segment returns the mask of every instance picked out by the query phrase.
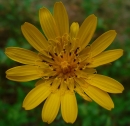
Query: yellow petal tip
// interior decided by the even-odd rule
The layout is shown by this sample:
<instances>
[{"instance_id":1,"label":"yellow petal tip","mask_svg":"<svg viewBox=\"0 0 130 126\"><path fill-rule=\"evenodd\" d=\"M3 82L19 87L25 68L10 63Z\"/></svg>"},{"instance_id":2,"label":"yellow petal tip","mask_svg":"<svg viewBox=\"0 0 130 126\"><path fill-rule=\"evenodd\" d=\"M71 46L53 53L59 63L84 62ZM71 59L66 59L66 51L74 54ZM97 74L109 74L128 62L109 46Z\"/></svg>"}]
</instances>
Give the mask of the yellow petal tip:
<instances>
[{"instance_id":1,"label":"yellow petal tip","mask_svg":"<svg viewBox=\"0 0 130 126\"><path fill-rule=\"evenodd\" d=\"M120 92L121 94L124 90L124 87L122 85L122 90L121 88Z\"/></svg>"},{"instance_id":2,"label":"yellow petal tip","mask_svg":"<svg viewBox=\"0 0 130 126\"><path fill-rule=\"evenodd\" d=\"M120 49L119 48L120 52L121 57L122 56L124 52L124 50Z\"/></svg>"},{"instance_id":3,"label":"yellow petal tip","mask_svg":"<svg viewBox=\"0 0 130 126\"><path fill-rule=\"evenodd\" d=\"M58 3L62 3L63 4L60 0L59 2L57 2L54 4Z\"/></svg>"},{"instance_id":4,"label":"yellow petal tip","mask_svg":"<svg viewBox=\"0 0 130 126\"><path fill-rule=\"evenodd\" d=\"M23 22L25 23L21 25L21 28L23 32L23 29L30 23L27 22Z\"/></svg>"},{"instance_id":5,"label":"yellow petal tip","mask_svg":"<svg viewBox=\"0 0 130 126\"><path fill-rule=\"evenodd\" d=\"M93 14L89 15L93 17L94 18L98 18Z\"/></svg>"},{"instance_id":6,"label":"yellow petal tip","mask_svg":"<svg viewBox=\"0 0 130 126\"><path fill-rule=\"evenodd\" d=\"M39 9L39 13L41 11L47 10L47 8L43 7Z\"/></svg>"},{"instance_id":7,"label":"yellow petal tip","mask_svg":"<svg viewBox=\"0 0 130 126\"><path fill-rule=\"evenodd\" d=\"M114 30L109 30L110 33L111 31L111 33L116 35L118 33Z\"/></svg>"},{"instance_id":8,"label":"yellow petal tip","mask_svg":"<svg viewBox=\"0 0 130 126\"><path fill-rule=\"evenodd\" d=\"M25 23L20 26L23 26L29 24L28 22L23 22Z\"/></svg>"}]
</instances>

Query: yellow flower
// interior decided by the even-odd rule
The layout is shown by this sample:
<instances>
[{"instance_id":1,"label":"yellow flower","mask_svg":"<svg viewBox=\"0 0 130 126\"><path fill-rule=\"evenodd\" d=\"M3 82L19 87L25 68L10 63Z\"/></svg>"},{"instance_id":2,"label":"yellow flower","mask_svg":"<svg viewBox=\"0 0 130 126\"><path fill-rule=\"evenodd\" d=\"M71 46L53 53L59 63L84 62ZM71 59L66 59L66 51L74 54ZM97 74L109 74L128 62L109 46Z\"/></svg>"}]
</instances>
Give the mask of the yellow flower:
<instances>
[{"instance_id":1,"label":"yellow flower","mask_svg":"<svg viewBox=\"0 0 130 126\"><path fill-rule=\"evenodd\" d=\"M28 93L23 102L23 107L27 110L33 109L45 100L45 102L42 111L42 118L44 122L51 123L56 117L58 113L60 108L63 119L68 123L72 123L76 120L78 111L76 98L74 93L76 92L87 101L94 101L106 109L110 110L114 108L114 104L108 93L121 93L125 88L117 81L109 77L102 75L98 74L94 68L108 63L112 62L122 56L124 50L119 49L104 51L112 42L116 36L116 32L113 30L108 31L103 34L98 38L90 45L88 45L91 39L96 28L97 23L97 19L95 15L88 16L80 27L77 22L72 23L69 30L69 23L68 16L63 4L60 2L56 2L54 6L54 12L53 16L46 8L41 8L39 12L40 21L41 25L46 37L44 37L40 31L36 27L31 24L26 22L22 26L22 32L25 37L28 41L39 53L34 52L21 48L16 47L12 47L6 48L5 52L8 57L25 65L12 68L6 71L7 78L14 81L24 82L33 80L40 79L36 84L34 89L33 89Z\"/></svg>"}]
</instances>

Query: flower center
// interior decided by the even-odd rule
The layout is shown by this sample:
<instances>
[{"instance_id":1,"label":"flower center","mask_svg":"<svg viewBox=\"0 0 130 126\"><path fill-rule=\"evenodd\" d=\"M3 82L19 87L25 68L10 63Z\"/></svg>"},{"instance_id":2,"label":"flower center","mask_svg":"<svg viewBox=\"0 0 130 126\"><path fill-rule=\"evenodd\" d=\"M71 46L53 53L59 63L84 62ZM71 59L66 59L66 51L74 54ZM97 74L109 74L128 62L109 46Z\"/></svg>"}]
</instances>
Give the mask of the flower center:
<instances>
[{"instance_id":1,"label":"flower center","mask_svg":"<svg viewBox=\"0 0 130 126\"><path fill-rule=\"evenodd\" d=\"M70 68L68 62L67 61L63 61L62 63L61 61L61 68L64 74L70 72Z\"/></svg>"},{"instance_id":2,"label":"flower center","mask_svg":"<svg viewBox=\"0 0 130 126\"><path fill-rule=\"evenodd\" d=\"M49 40L52 45L51 44L49 50L48 54L50 55L50 59L45 56L44 57L43 63L44 61L54 70L56 74L54 75L60 78L66 79L69 78L74 77L76 76L75 72L77 69L81 69L84 64L80 64L78 56L78 51L79 47L76 48L76 45L72 44L73 43L69 36L69 35L66 34L61 37L57 38L56 39L52 41L53 40Z\"/></svg>"},{"instance_id":3,"label":"flower center","mask_svg":"<svg viewBox=\"0 0 130 126\"><path fill-rule=\"evenodd\" d=\"M75 76L75 72L74 74L75 69L77 66L77 60L75 59L76 57L74 53L73 54L69 54L65 52L61 55L57 55L53 56L54 62L52 65L53 68L56 72L58 77L63 77L61 78L67 79L69 77Z\"/></svg>"}]
</instances>

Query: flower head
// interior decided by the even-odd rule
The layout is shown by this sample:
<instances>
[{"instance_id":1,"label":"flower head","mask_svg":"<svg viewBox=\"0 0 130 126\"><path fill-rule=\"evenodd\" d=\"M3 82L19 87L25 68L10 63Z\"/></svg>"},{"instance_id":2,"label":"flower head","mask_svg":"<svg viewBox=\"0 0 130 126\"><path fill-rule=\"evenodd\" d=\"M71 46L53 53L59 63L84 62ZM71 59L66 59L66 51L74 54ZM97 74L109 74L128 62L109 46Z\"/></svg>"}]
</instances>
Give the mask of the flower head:
<instances>
[{"instance_id":1,"label":"flower head","mask_svg":"<svg viewBox=\"0 0 130 126\"><path fill-rule=\"evenodd\" d=\"M116 32L113 30L108 31L103 34L98 38L90 45L88 45L91 39L96 28L97 23L97 19L95 15L88 16L80 27L77 22L73 22L69 29L69 22L67 13L62 3L57 1L54 6L54 14L52 15L47 8L41 8L39 12L40 22L43 30L46 37L34 26L27 22L22 25L22 32L25 37L28 41L39 53L34 52L21 48L16 47L12 47L6 48L5 52L8 57L20 63L25 64L20 66L12 68L6 71L7 78L14 81L24 82L39 79L34 88L28 93L23 102L23 107L27 110L33 109L45 100L45 102L42 111L42 118L44 122L50 123L54 120L58 113L60 108L63 119L68 123L72 123L76 120L78 111L77 107L77 103L75 93L76 92L87 101L94 101L106 109L111 110L114 106L113 102L110 97L108 93L121 93L124 89L122 85L117 81L109 77L102 75L98 74L94 68L111 62L121 57L123 53L123 50L119 49L104 51L112 42L116 36Z\"/></svg>"}]
</instances>

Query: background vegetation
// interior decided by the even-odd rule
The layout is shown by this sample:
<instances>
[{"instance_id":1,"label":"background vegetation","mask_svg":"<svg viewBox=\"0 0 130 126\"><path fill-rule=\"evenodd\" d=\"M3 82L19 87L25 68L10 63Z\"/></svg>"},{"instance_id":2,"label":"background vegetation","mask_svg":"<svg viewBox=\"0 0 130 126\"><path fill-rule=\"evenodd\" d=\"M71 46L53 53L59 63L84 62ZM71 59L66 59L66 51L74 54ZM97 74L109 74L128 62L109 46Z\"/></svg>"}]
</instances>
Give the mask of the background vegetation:
<instances>
[{"instance_id":1,"label":"background vegetation","mask_svg":"<svg viewBox=\"0 0 130 126\"><path fill-rule=\"evenodd\" d=\"M62 0L67 9L69 16L70 22L77 21L80 25L86 17L91 14L95 14L98 18L98 25L93 40L106 31L111 29L115 29L118 33L116 38L114 42L110 47L111 49L118 48L122 48L124 51L124 56L110 65L101 67L98 68L98 73L102 74L107 75L118 80L124 85L125 89L122 94L116 94L111 96L115 104L115 108L111 111L108 111L98 105L94 102L90 103L85 101L78 96L77 97L79 112L76 122L72 125L76 126L130 126L130 64L130 0ZM10 68L20 65L6 57L4 53L5 48L13 46L26 48L27 49L33 49L28 43L23 36L21 32L21 25L25 22L29 22L33 24L41 30L39 22L38 15L39 8L44 6L48 8L52 11L53 10L53 6L56 0L22 0L0 0L0 126L47 126L48 124L42 122L41 116L41 112L43 104L34 109L29 111L25 111L21 106L24 98L29 91L34 87L35 81L23 83L16 82L5 79L5 71ZM59 114L55 121L50 126L63 126L70 125L72 124L66 124L62 119L61 115Z\"/></svg>"}]
</instances>

